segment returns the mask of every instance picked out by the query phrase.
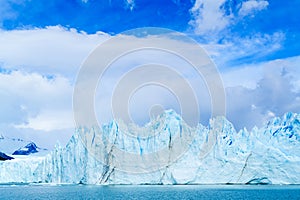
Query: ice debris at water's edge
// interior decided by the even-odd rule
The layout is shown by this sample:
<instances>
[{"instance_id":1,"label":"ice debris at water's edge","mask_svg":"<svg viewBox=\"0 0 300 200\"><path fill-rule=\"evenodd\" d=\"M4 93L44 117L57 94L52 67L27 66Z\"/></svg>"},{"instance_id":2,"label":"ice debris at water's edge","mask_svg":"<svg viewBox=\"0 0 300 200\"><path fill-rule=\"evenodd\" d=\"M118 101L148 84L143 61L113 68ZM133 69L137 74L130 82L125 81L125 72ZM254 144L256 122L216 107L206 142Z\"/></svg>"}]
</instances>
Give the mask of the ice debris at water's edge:
<instances>
[{"instance_id":1,"label":"ice debris at water's edge","mask_svg":"<svg viewBox=\"0 0 300 200\"><path fill-rule=\"evenodd\" d=\"M170 110L148 124L143 128L132 126L128 127L121 123L114 121L98 130L94 128L78 128L66 146L61 148L58 144L53 151L45 157L31 157L0 162L0 183L60 183L109 184L231 184L300 184L300 114L288 113L281 118L275 118L262 128L254 128L250 133L245 129L236 132L232 124L223 117L218 117L211 120L208 128L200 125L196 128L189 128L174 111ZM115 148L143 156L154 152L169 145L169 155L160 155L166 157L171 157L177 151L172 147L175 136L181 138L186 131L195 133L194 138L187 151L175 161L170 163L166 166L154 171L150 169L144 173L139 173L118 170L114 162L116 158L112 152ZM137 137L130 137L121 131L132 133L153 131L154 136L150 139ZM93 139L101 132L103 144L101 148ZM210 137L215 138L214 146L209 147L206 143ZM97 151L102 158L98 159L94 156ZM210 149L203 155L204 146ZM82 143L80 136L85 136ZM90 154L94 150L94 154ZM90 151L87 150L86 145Z\"/></svg>"}]
</instances>

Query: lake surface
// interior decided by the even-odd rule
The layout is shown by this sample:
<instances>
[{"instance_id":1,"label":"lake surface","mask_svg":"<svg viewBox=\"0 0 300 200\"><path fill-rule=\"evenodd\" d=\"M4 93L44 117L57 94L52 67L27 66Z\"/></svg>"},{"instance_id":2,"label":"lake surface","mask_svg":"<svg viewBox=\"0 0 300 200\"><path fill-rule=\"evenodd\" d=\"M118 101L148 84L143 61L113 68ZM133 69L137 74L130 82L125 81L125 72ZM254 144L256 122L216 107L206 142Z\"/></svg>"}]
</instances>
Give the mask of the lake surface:
<instances>
[{"instance_id":1,"label":"lake surface","mask_svg":"<svg viewBox=\"0 0 300 200\"><path fill-rule=\"evenodd\" d=\"M141 200L156 199L162 200L177 199L183 200L188 199L270 199L288 199L286 200L300 199L300 185L286 186L258 185L257 186L243 185L213 185L169 186L96 186L74 185L53 186L45 185L0 185L0 199L66 199L70 200L81 199L133 199Z\"/></svg>"}]
</instances>

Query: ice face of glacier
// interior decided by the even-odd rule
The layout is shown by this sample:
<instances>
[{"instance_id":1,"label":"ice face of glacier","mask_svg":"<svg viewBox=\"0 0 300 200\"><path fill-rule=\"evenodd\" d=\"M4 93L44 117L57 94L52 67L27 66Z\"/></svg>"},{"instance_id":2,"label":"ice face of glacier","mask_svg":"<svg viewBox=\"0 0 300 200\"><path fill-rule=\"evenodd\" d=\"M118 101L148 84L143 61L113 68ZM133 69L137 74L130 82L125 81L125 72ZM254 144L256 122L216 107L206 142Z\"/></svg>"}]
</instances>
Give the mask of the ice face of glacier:
<instances>
[{"instance_id":1,"label":"ice face of glacier","mask_svg":"<svg viewBox=\"0 0 300 200\"><path fill-rule=\"evenodd\" d=\"M82 127L78 128L66 146L62 147L58 144L52 152L46 156L27 159L17 159L0 163L0 183L17 182L66 183L101 184L222 184L230 183L253 184L300 184L300 178L300 114L288 113L281 118L275 118L259 129L255 127L251 132L244 129L237 132L229 121L223 117L212 118L208 127L200 125L194 128L190 127L173 111L169 110L143 127L139 127L135 125L127 125L118 121L114 121L99 128L94 127L89 129Z\"/></svg>"}]
</instances>

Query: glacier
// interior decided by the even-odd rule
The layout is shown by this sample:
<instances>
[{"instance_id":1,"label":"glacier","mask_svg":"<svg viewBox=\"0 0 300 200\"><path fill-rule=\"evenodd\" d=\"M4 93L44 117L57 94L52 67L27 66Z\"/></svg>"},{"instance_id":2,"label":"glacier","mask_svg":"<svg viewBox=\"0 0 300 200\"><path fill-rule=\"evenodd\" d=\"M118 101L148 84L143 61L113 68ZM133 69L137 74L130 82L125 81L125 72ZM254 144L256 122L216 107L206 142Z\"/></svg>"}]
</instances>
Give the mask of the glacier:
<instances>
[{"instance_id":1,"label":"glacier","mask_svg":"<svg viewBox=\"0 0 300 200\"><path fill-rule=\"evenodd\" d=\"M0 162L0 183L23 183L86 184L300 184L300 115L295 113L286 113L282 118L276 117L260 128L255 127L250 131L243 129L237 132L232 124L224 117L216 117L211 119L208 127L200 124L196 127L189 127L178 114L172 110L168 110L142 127L133 124L127 125L120 121L115 120L101 127L78 127L65 147L57 144L52 152L43 157L35 156L20 156L13 160Z\"/></svg>"}]
</instances>

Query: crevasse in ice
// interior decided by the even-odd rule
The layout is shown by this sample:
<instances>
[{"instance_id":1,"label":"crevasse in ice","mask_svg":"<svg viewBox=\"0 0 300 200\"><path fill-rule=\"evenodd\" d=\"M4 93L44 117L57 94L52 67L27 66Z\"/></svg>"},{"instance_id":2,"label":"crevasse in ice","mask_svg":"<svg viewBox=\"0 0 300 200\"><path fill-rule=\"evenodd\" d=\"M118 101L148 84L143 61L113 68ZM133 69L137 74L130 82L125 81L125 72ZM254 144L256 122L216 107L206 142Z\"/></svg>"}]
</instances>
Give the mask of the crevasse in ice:
<instances>
[{"instance_id":1,"label":"crevasse in ice","mask_svg":"<svg viewBox=\"0 0 300 200\"><path fill-rule=\"evenodd\" d=\"M200 125L195 128L189 127L173 110L169 110L143 127L132 125L128 126L121 122L114 121L99 128L94 127L88 128L84 127L78 128L66 146L57 145L51 153L44 157L25 157L0 163L0 183L20 182L25 183L72 183L95 184L223 184L229 183L254 184L300 184L300 114L288 113L281 118L275 118L259 129L255 127L251 132L244 129L237 132L229 121L223 117L212 118L208 127Z\"/></svg>"}]
</instances>

